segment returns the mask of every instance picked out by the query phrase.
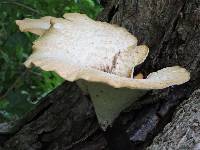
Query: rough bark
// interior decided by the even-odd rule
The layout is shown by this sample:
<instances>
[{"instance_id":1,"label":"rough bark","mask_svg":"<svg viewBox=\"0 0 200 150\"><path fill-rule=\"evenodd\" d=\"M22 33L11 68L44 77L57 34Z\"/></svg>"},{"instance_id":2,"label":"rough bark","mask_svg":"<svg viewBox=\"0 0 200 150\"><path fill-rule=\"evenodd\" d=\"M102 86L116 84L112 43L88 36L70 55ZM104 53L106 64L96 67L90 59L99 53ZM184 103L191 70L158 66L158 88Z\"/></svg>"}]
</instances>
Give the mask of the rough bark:
<instances>
[{"instance_id":1,"label":"rough bark","mask_svg":"<svg viewBox=\"0 0 200 150\"><path fill-rule=\"evenodd\" d=\"M15 150L15 149L26 150L39 150L43 149L50 150L64 150L68 149L77 150L121 149L143 149L152 143L153 138L164 126L170 119L175 108L182 100L187 99L194 90L200 87L200 8L200 0L119 0L111 0L105 1L101 1L105 8L98 20L106 21L112 23L117 24L126 28L132 33L138 37L139 43L143 43L148 45L150 49L150 53L145 63L137 68L137 71L141 71L146 75L150 72L160 69L167 66L179 65L188 69L191 73L191 81L183 85L171 87L163 90L151 91L138 102L121 114L110 129L105 133L101 131L98 125L92 105L88 97L82 94L80 90L75 83L66 82L44 98L37 108L30 113L23 119L15 123L15 127L11 132L5 124L3 128L0 127L0 136L2 149ZM191 106L187 105L188 109Z\"/></svg>"},{"instance_id":2,"label":"rough bark","mask_svg":"<svg viewBox=\"0 0 200 150\"><path fill-rule=\"evenodd\" d=\"M192 150L199 150L200 148L200 90L196 90L189 99L183 102L177 109L172 121L168 124L166 126L162 132L154 139L153 144L149 147L146 149L151 150L166 150L170 149L179 150L183 149Z\"/></svg>"}]
</instances>

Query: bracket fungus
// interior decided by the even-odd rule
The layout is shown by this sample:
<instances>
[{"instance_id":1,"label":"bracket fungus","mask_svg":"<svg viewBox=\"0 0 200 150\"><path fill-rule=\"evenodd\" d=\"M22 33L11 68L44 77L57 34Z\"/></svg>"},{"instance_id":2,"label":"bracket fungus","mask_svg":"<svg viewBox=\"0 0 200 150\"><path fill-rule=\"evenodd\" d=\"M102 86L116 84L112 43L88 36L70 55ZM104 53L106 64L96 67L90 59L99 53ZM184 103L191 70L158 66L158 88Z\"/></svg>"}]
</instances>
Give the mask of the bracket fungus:
<instances>
[{"instance_id":1,"label":"bracket fungus","mask_svg":"<svg viewBox=\"0 0 200 150\"><path fill-rule=\"evenodd\" d=\"M146 79L141 79L133 78L134 67L142 63L146 59L149 50L147 46L143 45L137 45L137 39L125 29L116 25L112 25L105 22L95 21L83 14L75 13L64 14L64 18L46 17L39 19L31 19L17 20L16 22L21 31L27 31L40 36L33 44L33 52L24 64L28 67L34 65L39 67L46 71L54 71L66 80L73 82L76 81L80 88L85 92L89 94L93 103L98 120L101 126L104 131L109 126L120 113L124 109L137 100L149 90L152 89L162 89L174 85L178 85L187 82L190 78L189 72L185 69L178 66L168 67L152 73L148 75Z\"/></svg>"}]
</instances>

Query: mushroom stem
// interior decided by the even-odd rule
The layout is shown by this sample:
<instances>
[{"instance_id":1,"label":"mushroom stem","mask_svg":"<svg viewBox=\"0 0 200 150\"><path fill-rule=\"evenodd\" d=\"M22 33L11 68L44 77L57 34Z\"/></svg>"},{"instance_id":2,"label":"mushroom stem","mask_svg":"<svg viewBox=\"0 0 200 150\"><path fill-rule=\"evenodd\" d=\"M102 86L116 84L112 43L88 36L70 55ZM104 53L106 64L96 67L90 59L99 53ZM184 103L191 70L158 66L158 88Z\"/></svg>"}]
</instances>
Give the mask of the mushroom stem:
<instances>
[{"instance_id":1,"label":"mushroom stem","mask_svg":"<svg viewBox=\"0 0 200 150\"><path fill-rule=\"evenodd\" d=\"M101 127L104 131L106 130L108 126L112 126L113 121L114 121L121 112L123 110L129 106L135 101L137 100L147 92L147 90L142 90L138 89L132 90L134 89L123 88L117 89L119 88L114 88L110 86L105 84L92 82L88 82L83 80L81 80L77 81L77 83L82 90L90 95L97 117L99 123Z\"/></svg>"}]
</instances>

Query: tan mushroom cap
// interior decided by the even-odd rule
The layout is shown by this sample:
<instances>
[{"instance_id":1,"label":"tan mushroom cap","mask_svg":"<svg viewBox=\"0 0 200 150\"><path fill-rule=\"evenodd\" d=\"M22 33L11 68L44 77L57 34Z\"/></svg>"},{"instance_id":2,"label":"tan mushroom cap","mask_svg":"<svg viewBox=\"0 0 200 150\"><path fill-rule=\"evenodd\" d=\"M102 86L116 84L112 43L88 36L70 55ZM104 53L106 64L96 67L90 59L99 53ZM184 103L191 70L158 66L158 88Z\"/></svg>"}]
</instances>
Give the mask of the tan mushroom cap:
<instances>
[{"instance_id":1,"label":"tan mushroom cap","mask_svg":"<svg viewBox=\"0 0 200 150\"><path fill-rule=\"evenodd\" d=\"M29 32L33 33L37 35L42 35L45 31L49 29L51 24L50 25L50 20L54 17L48 16L44 17L43 17L39 19L31 19L27 18L23 20L16 20L16 23L19 27L22 32Z\"/></svg>"},{"instance_id":2,"label":"tan mushroom cap","mask_svg":"<svg viewBox=\"0 0 200 150\"><path fill-rule=\"evenodd\" d=\"M185 69L178 66L170 67L165 68L156 72L151 73L146 79L136 79L128 78L129 72L137 65L144 61L148 54L148 49L145 45L137 46L137 39L130 33L126 29L113 25L104 22L94 21L85 15L76 13L69 13L64 15L65 19L61 18L48 17L48 19L40 18L42 19L37 19L17 21L21 31L28 31L42 36L34 43L33 48L34 51L25 63L26 67L30 67L32 64L38 66L47 71L54 71L60 75L60 76L69 81L75 81L81 79L93 82L101 82L116 88L126 87L132 89L160 89L168 87L172 85L178 85L188 81L190 78L189 72Z\"/></svg>"}]
</instances>

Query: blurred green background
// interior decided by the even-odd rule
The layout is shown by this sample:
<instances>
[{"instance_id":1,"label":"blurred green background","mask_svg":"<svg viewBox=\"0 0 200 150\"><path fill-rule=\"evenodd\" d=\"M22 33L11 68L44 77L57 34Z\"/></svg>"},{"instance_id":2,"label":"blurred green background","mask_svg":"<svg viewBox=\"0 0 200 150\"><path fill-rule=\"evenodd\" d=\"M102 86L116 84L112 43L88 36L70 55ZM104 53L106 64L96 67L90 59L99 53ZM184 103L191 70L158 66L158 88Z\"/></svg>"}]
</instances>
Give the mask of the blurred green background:
<instances>
[{"instance_id":1,"label":"blurred green background","mask_svg":"<svg viewBox=\"0 0 200 150\"><path fill-rule=\"evenodd\" d=\"M62 17L63 14L67 12L78 12L87 14L90 17L94 19L103 9L100 5L97 0L20 0L16 1L6 0L0 0L0 122L18 119L32 109L33 109L40 99L64 81L60 77L52 72L44 72L38 68L26 69L23 64L23 63L30 54L31 50L32 43L37 37L29 33L21 33L15 23L15 19L16 20L27 18L39 18L43 16L49 16Z\"/></svg>"}]
</instances>

